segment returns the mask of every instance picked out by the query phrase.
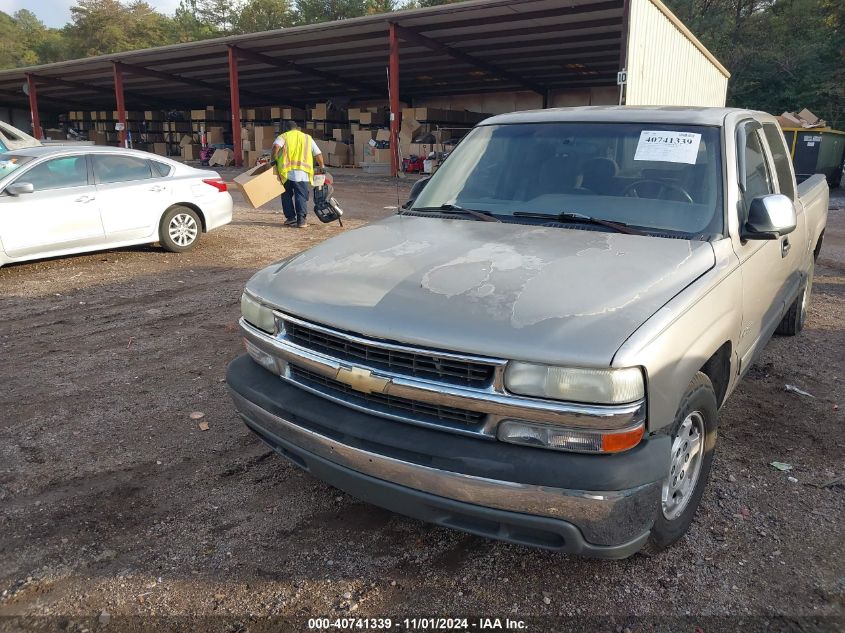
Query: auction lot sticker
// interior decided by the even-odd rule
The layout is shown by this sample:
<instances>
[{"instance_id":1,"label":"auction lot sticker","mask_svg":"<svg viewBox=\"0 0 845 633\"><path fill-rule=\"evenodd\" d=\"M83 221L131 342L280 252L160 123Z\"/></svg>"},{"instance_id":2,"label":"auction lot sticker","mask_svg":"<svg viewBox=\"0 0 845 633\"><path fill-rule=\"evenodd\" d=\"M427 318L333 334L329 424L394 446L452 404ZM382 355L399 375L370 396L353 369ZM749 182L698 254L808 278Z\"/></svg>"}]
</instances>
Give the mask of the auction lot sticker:
<instances>
[{"instance_id":1,"label":"auction lot sticker","mask_svg":"<svg viewBox=\"0 0 845 633\"><path fill-rule=\"evenodd\" d=\"M701 139L701 133L643 130L641 133L634 158L635 161L650 161L695 164Z\"/></svg>"}]
</instances>

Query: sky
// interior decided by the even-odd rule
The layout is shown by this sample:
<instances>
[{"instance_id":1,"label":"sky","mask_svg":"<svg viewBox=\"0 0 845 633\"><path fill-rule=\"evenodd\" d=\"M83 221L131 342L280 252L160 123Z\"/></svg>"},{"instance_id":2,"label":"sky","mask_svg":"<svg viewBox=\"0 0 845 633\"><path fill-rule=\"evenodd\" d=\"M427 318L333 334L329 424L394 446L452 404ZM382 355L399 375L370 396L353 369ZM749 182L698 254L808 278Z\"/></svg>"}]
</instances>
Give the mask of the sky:
<instances>
[{"instance_id":1,"label":"sky","mask_svg":"<svg viewBox=\"0 0 845 633\"><path fill-rule=\"evenodd\" d=\"M0 11L11 14L18 10L25 8L33 12L47 27L61 27L70 21L70 7L77 3L73 0L0 0ZM146 0L150 5L160 12L170 14L179 6L179 0Z\"/></svg>"}]
</instances>

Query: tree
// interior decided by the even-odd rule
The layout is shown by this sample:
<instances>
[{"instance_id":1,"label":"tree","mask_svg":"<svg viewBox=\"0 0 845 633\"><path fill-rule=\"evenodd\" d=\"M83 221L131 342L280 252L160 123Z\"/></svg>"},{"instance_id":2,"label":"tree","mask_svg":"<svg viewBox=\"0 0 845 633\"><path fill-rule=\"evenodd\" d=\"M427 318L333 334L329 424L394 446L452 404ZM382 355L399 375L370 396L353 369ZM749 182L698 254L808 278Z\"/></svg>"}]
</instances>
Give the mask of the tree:
<instances>
[{"instance_id":1,"label":"tree","mask_svg":"<svg viewBox=\"0 0 845 633\"><path fill-rule=\"evenodd\" d=\"M67 52L61 32L55 29L48 29L30 10L22 9L11 16L0 11L0 68L10 68L31 65L60 60L67 58Z\"/></svg>"},{"instance_id":2,"label":"tree","mask_svg":"<svg viewBox=\"0 0 845 633\"><path fill-rule=\"evenodd\" d=\"M367 0L366 5L366 13L371 15L391 12L396 9L396 4L395 0Z\"/></svg>"},{"instance_id":3,"label":"tree","mask_svg":"<svg viewBox=\"0 0 845 633\"><path fill-rule=\"evenodd\" d=\"M157 46L168 43L168 26L166 17L154 11L150 5L140 0L127 5L122 4L119 0L79 0L79 3L71 8L71 23L65 27L64 32L68 40L68 50L74 57L83 57Z\"/></svg>"},{"instance_id":4,"label":"tree","mask_svg":"<svg viewBox=\"0 0 845 633\"><path fill-rule=\"evenodd\" d=\"M367 14L367 0L297 0L297 24L309 24L357 17Z\"/></svg>"},{"instance_id":5,"label":"tree","mask_svg":"<svg viewBox=\"0 0 845 633\"><path fill-rule=\"evenodd\" d=\"M728 91L728 105L764 110L775 114L807 107L836 127L845 126L845 5L839 0L668 0L669 6L732 73Z\"/></svg>"},{"instance_id":6,"label":"tree","mask_svg":"<svg viewBox=\"0 0 845 633\"><path fill-rule=\"evenodd\" d=\"M232 33L235 29L235 25L242 7L243 6L241 0L195 0L196 15L200 22L213 28L218 34L223 35Z\"/></svg>"},{"instance_id":7,"label":"tree","mask_svg":"<svg viewBox=\"0 0 845 633\"><path fill-rule=\"evenodd\" d=\"M202 21L198 16L197 0L180 0L179 6L175 11L169 25L170 37L170 42L187 42L207 39L218 35L216 28Z\"/></svg>"},{"instance_id":8,"label":"tree","mask_svg":"<svg viewBox=\"0 0 845 633\"><path fill-rule=\"evenodd\" d=\"M236 32L241 33L252 33L284 28L291 26L295 23L295 15L289 0L248 0L241 10L236 20Z\"/></svg>"},{"instance_id":9,"label":"tree","mask_svg":"<svg viewBox=\"0 0 845 633\"><path fill-rule=\"evenodd\" d=\"M420 8L438 6L446 4L450 4L464 1L466 0L410 0L406 3L405 8Z\"/></svg>"}]
</instances>

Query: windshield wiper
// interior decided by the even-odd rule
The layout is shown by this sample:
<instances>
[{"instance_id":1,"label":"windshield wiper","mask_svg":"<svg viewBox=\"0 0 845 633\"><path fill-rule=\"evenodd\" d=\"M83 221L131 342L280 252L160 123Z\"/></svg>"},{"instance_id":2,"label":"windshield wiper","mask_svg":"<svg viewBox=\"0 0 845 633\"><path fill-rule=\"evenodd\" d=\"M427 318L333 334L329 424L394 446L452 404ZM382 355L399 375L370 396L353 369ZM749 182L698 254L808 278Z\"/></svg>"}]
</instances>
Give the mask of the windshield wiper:
<instances>
[{"instance_id":1,"label":"windshield wiper","mask_svg":"<svg viewBox=\"0 0 845 633\"><path fill-rule=\"evenodd\" d=\"M530 212L525 212L517 211L512 214L515 217L520 217L542 219L549 219L561 222L570 222L603 226L614 230L621 233L636 235L648 235L646 232L635 229L624 223L592 217L578 213L564 212L555 215Z\"/></svg>"},{"instance_id":2,"label":"windshield wiper","mask_svg":"<svg viewBox=\"0 0 845 633\"><path fill-rule=\"evenodd\" d=\"M440 212L459 213L473 216L480 220L490 222L502 222L488 212L484 212L472 209L468 209L454 204L444 204L438 207L422 207L409 209L410 211L433 212Z\"/></svg>"}]
</instances>

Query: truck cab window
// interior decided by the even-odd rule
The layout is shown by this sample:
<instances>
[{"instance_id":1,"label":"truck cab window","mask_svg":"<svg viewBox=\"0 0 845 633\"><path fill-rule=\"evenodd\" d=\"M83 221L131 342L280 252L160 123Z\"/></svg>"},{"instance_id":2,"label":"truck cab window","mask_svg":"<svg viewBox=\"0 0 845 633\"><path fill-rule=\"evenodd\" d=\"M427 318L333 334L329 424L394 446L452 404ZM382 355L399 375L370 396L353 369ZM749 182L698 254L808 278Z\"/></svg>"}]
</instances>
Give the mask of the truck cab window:
<instances>
[{"instance_id":1,"label":"truck cab window","mask_svg":"<svg viewBox=\"0 0 845 633\"><path fill-rule=\"evenodd\" d=\"M764 133L770 149L773 159L775 171L777 176L779 192L794 200L795 196L794 184L794 178L790 166L791 160L786 148L784 136L779 127L771 123L765 123L763 126Z\"/></svg>"},{"instance_id":2,"label":"truck cab window","mask_svg":"<svg viewBox=\"0 0 845 633\"><path fill-rule=\"evenodd\" d=\"M740 225L744 224L747 218L751 203L754 198L774 193L774 189L767 164L765 155L757 132L750 128L745 138L744 156L745 174L745 190L743 194L743 201L740 220Z\"/></svg>"}]
</instances>

